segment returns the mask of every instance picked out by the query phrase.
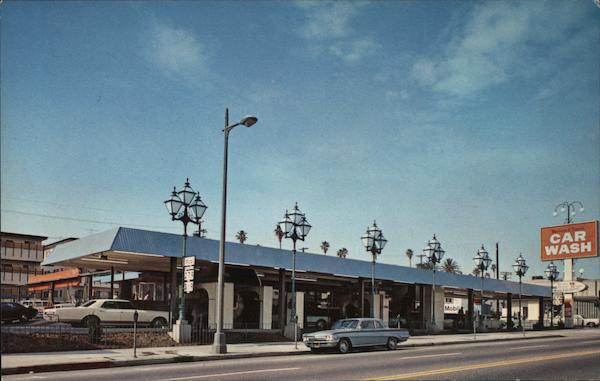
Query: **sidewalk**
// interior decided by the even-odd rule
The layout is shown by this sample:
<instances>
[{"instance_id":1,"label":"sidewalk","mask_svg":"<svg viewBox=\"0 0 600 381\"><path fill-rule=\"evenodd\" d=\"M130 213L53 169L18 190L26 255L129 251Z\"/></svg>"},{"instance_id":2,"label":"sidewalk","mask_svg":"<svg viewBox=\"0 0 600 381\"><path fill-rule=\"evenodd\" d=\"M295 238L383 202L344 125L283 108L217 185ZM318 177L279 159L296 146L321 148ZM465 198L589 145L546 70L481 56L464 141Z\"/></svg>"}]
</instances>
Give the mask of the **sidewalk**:
<instances>
[{"instance_id":1,"label":"sidewalk","mask_svg":"<svg viewBox=\"0 0 600 381\"><path fill-rule=\"evenodd\" d=\"M304 354L311 353L302 342L298 342L298 349L294 349L294 343L278 343L232 344L228 345L228 353L223 355L212 354L210 345L181 346L175 347L141 348L137 349L137 358L133 358L133 349L116 349L63 352L25 353L2 355L1 375L35 372L41 372L114 367L212 360ZM416 336L399 345L399 347L412 347L455 344L557 337L565 336L565 330L535 331L527 332L525 336L520 332L485 333L477 334L476 338L471 334Z\"/></svg>"}]
</instances>

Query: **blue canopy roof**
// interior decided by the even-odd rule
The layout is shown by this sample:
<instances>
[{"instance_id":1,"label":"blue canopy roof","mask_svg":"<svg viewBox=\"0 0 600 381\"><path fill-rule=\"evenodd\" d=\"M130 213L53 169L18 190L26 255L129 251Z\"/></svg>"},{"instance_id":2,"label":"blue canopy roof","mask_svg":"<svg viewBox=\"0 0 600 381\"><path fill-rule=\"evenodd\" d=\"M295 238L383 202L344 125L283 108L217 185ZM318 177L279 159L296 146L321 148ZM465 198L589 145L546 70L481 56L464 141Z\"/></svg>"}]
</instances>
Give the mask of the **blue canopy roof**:
<instances>
[{"instance_id":1,"label":"blue canopy roof","mask_svg":"<svg viewBox=\"0 0 600 381\"><path fill-rule=\"evenodd\" d=\"M181 257L182 247L182 239L181 235L120 227L86 237L60 245L45 259L42 265L57 265L92 254L107 252L118 252L148 254L165 257ZM301 271L350 277L371 278L371 262L318 254L298 252L296 259L296 270ZM232 265L241 265L280 269L292 269L292 252L288 250L227 242L225 263ZM383 263L377 263L375 273L376 279L407 283L431 285L433 281L433 271ZM187 255L206 261L218 262L219 241L194 236L187 239ZM463 275L436 271L436 285L453 288L481 290L481 279L471 275ZM485 291L519 294L519 284L515 282L486 278L484 284ZM523 283L523 295L551 297L550 287Z\"/></svg>"}]
</instances>

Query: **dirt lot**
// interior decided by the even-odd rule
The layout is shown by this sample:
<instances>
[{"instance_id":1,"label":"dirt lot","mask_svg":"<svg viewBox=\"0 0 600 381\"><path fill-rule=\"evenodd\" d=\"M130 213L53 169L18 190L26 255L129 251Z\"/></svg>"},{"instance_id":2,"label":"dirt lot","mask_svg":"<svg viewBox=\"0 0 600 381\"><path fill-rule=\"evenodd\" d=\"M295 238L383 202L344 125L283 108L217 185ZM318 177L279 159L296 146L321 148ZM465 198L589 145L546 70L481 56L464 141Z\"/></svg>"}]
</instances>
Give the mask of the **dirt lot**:
<instances>
[{"instance_id":1,"label":"dirt lot","mask_svg":"<svg viewBox=\"0 0 600 381\"><path fill-rule=\"evenodd\" d=\"M91 343L87 335L59 335L48 333L31 333L24 335L9 333L1 333L1 353L19 353L40 352L71 351L91 349L126 348L133 348L133 335L130 333L116 333L103 335L97 343ZM166 333L162 334L156 333L141 333L137 335L137 347L165 347L178 345Z\"/></svg>"}]
</instances>

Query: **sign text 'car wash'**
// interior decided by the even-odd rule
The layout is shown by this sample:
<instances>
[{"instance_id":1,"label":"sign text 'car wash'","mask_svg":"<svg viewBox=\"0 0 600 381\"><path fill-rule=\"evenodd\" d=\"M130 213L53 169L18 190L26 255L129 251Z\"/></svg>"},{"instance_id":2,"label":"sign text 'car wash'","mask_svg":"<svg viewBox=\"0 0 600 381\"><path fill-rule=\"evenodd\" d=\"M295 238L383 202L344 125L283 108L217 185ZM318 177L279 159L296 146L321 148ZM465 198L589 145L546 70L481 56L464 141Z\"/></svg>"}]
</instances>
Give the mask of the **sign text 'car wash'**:
<instances>
[{"instance_id":1,"label":"sign text 'car wash'","mask_svg":"<svg viewBox=\"0 0 600 381\"><path fill-rule=\"evenodd\" d=\"M598 255L598 221L588 222L541 228L541 260L545 261L574 258L594 257Z\"/></svg>"}]
</instances>

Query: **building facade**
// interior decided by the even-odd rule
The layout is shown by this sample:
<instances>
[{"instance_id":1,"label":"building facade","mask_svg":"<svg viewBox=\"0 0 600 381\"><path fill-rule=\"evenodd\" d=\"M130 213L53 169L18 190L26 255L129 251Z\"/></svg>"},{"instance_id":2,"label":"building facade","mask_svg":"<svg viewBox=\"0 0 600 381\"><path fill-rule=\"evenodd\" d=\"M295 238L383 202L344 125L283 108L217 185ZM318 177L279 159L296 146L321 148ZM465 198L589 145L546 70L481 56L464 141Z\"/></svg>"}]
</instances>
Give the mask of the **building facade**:
<instances>
[{"instance_id":1,"label":"building facade","mask_svg":"<svg viewBox=\"0 0 600 381\"><path fill-rule=\"evenodd\" d=\"M26 286L29 281L30 277L45 273L40 263L44 260L44 251L43 242L48 238L43 236L13 233L1 232L0 237L1 280L1 297L2 301L18 301L27 296L27 291Z\"/></svg>"}]
</instances>

